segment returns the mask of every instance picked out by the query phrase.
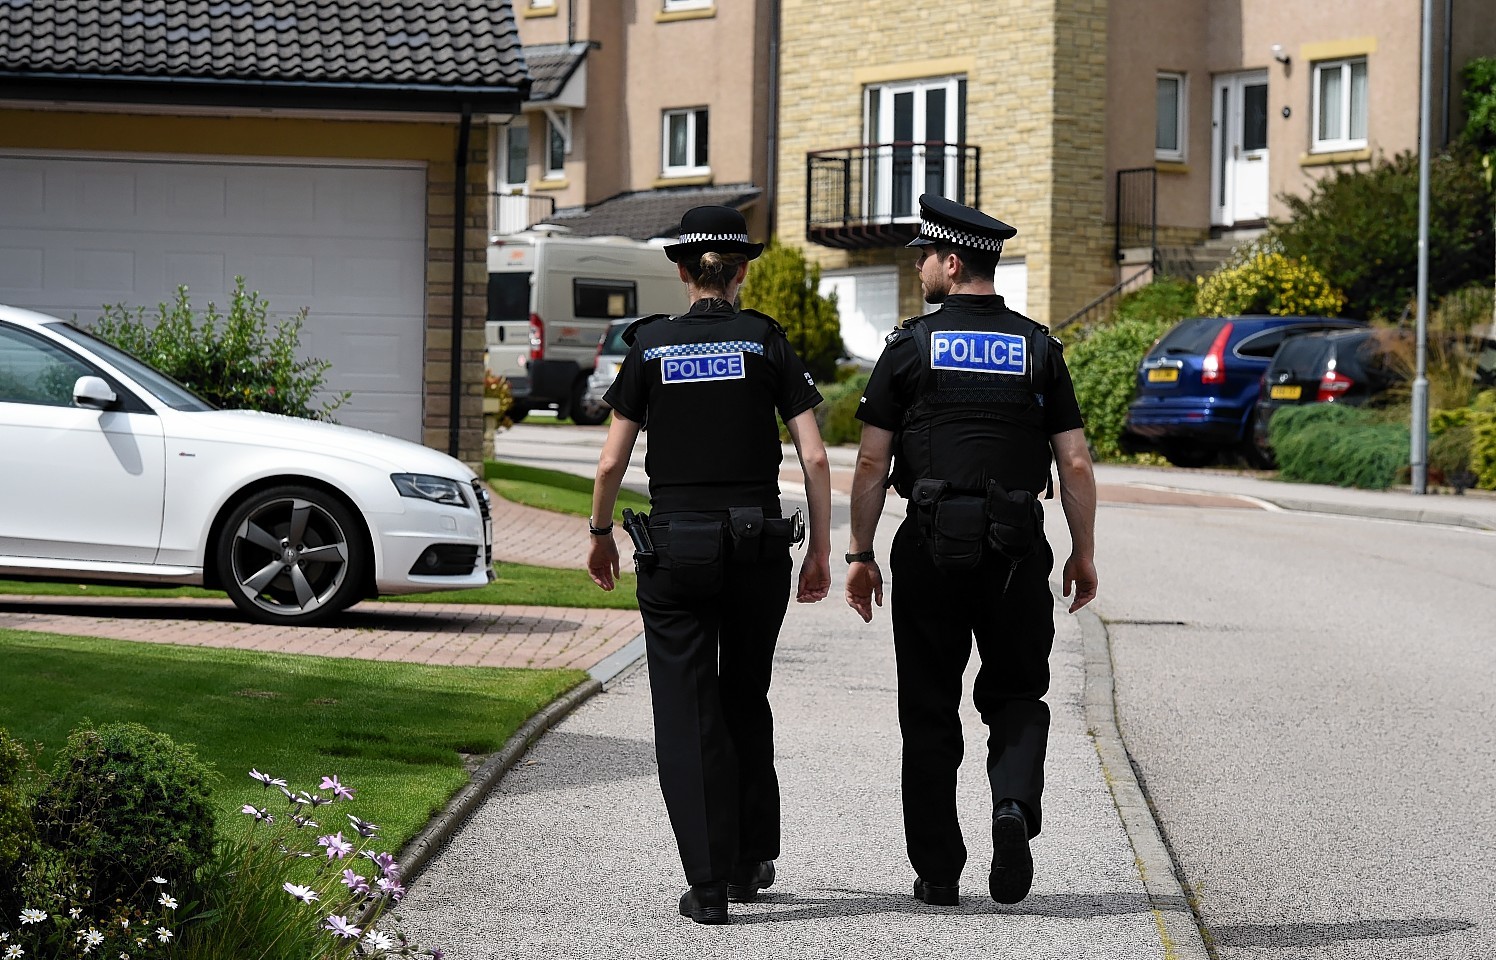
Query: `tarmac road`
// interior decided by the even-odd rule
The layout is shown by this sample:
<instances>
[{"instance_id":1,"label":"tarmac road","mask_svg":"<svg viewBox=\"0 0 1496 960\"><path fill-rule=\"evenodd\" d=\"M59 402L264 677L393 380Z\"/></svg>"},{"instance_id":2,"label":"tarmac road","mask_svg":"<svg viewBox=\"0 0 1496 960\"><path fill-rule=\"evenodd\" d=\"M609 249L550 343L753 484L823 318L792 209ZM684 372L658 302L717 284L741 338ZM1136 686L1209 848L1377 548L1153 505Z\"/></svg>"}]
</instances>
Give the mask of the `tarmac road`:
<instances>
[{"instance_id":1,"label":"tarmac road","mask_svg":"<svg viewBox=\"0 0 1496 960\"><path fill-rule=\"evenodd\" d=\"M1111 634L1121 731L1187 882L1194 888L1214 952L1224 960L1243 958L1488 958L1496 954L1492 905L1496 882L1496 725L1491 704L1491 678L1496 675L1496 534L1444 526L1292 513L1107 505L1099 519L1100 612Z\"/></svg>"}]
</instances>

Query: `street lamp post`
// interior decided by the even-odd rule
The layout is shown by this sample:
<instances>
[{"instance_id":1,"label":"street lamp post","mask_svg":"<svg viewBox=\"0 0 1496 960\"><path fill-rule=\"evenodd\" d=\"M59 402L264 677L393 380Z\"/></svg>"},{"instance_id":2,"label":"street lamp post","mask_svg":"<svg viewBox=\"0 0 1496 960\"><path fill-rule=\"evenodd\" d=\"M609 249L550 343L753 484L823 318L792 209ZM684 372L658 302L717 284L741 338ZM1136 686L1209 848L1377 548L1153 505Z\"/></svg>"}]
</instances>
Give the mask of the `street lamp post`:
<instances>
[{"instance_id":1,"label":"street lamp post","mask_svg":"<svg viewBox=\"0 0 1496 960\"><path fill-rule=\"evenodd\" d=\"M1417 270L1417 326L1416 371L1412 395L1411 453L1412 485L1414 494L1427 494L1428 385L1427 372L1427 338L1430 184L1430 130L1433 17L1433 0L1422 0L1422 54L1419 145L1419 192Z\"/></svg>"}]
</instances>

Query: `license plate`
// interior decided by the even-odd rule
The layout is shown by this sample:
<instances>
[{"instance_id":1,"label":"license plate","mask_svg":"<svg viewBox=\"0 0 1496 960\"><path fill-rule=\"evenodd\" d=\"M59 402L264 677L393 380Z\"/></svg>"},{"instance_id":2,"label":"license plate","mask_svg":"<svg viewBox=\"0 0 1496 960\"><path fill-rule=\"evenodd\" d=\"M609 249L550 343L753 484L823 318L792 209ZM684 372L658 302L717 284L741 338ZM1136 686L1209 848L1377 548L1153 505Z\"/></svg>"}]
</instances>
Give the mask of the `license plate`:
<instances>
[{"instance_id":1,"label":"license plate","mask_svg":"<svg viewBox=\"0 0 1496 960\"><path fill-rule=\"evenodd\" d=\"M1297 400L1301 397L1302 389L1302 385L1274 385L1270 387L1270 398L1276 400Z\"/></svg>"},{"instance_id":2,"label":"license plate","mask_svg":"<svg viewBox=\"0 0 1496 960\"><path fill-rule=\"evenodd\" d=\"M1179 375L1179 370L1176 368L1155 368L1149 370L1147 374L1147 379L1149 383L1166 382L1177 382Z\"/></svg>"}]
</instances>

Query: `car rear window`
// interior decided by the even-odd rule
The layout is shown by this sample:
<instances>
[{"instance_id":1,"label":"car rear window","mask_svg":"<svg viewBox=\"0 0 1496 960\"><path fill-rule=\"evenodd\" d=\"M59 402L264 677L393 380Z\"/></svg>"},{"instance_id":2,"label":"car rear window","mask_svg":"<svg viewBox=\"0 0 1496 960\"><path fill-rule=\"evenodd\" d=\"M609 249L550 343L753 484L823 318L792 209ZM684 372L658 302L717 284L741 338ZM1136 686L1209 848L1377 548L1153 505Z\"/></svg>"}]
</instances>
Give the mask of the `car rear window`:
<instances>
[{"instance_id":1,"label":"car rear window","mask_svg":"<svg viewBox=\"0 0 1496 960\"><path fill-rule=\"evenodd\" d=\"M1157 356L1169 354L1197 354L1202 355L1208 352L1214 339L1224 322L1224 318L1193 318L1184 320L1167 333L1151 351L1149 356Z\"/></svg>"},{"instance_id":2,"label":"car rear window","mask_svg":"<svg viewBox=\"0 0 1496 960\"><path fill-rule=\"evenodd\" d=\"M1294 336L1288 338L1279 348L1273 358L1271 366L1273 370L1290 370L1307 373L1315 369L1330 347L1327 338L1322 336Z\"/></svg>"}]
</instances>

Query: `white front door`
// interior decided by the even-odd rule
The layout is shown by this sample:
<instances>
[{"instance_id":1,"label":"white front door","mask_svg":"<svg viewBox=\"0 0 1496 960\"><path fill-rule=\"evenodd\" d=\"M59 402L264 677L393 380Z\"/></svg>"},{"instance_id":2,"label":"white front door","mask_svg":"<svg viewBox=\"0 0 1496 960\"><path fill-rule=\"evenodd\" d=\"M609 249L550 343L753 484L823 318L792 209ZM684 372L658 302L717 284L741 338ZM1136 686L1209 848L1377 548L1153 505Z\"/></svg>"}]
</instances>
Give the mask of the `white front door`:
<instances>
[{"instance_id":1,"label":"white front door","mask_svg":"<svg viewBox=\"0 0 1496 960\"><path fill-rule=\"evenodd\" d=\"M1218 76L1214 82L1212 170L1213 224L1227 226L1240 222L1267 219L1269 197L1268 126L1268 75L1266 70Z\"/></svg>"},{"instance_id":2,"label":"white front door","mask_svg":"<svg viewBox=\"0 0 1496 960\"><path fill-rule=\"evenodd\" d=\"M496 182L496 200L494 232L501 235L516 233L526 229L534 223L530 213L530 197L526 196L527 191L530 142L529 133L529 115L523 115L498 130L498 155L499 159Z\"/></svg>"}]
</instances>

